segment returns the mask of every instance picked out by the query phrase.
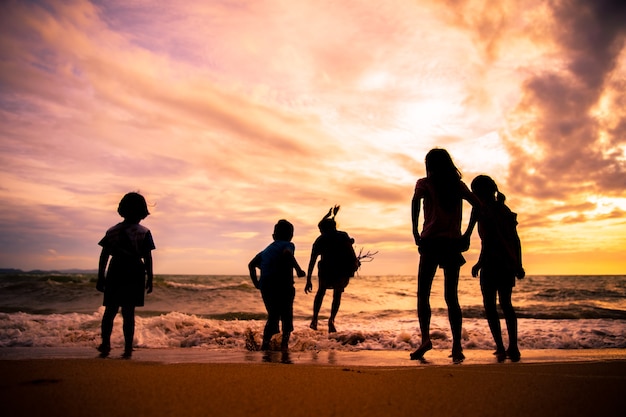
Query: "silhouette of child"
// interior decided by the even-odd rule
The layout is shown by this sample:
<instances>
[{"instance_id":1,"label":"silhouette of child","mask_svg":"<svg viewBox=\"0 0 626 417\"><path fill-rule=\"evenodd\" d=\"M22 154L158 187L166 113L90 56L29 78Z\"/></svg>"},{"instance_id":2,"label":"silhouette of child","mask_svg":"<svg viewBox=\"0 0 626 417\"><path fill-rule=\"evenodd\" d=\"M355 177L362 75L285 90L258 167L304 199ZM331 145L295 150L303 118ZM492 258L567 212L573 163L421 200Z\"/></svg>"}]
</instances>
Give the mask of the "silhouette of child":
<instances>
[{"instance_id":1,"label":"silhouette of child","mask_svg":"<svg viewBox=\"0 0 626 417\"><path fill-rule=\"evenodd\" d=\"M314 242L309 262L305 290L307 294L312 291L311 276L318 256L322 257L318 265L318 290L314 299L313 316L310 326L313 330L317 330L319 312L327 289L333 289L333 298L330 317L328 323L329 333L336 332L334 322L340 306L342 294L349 281L359 266L359 261L354 251L353 245L354 241L347 233L336 229L336 222L334 218L339 210L339 205L329 210L328 214L319 222L318 226L321 234Z\"/></svg>"},{"instance_id":2,"label":"silhouette of child","mask_svg":"<svg viewBox=\"0 0 626 417\"><path fill-rule=\"evenodd\" d=\"M430 295L433 281L437 268L441 267L444 271L445 300L448 308L448 314L453 337L452 356L454 362L459 363L465 359L461 343L462 327L462 313L458 298L458 286L460 267L466 262L461 253L468 248L469 242L462 239L461 233L462 207L462 200L466 200L475 207L480 203L461 180L461 173L454 164L448 152L444 149L435 148L428 152L425 159L426 171L427 176L417 181L412 202L412 226L415 242L419 249L420 257L418 272L418 316L421 333L421 345L410 356L412 360L422 360L425 353L433 348L429 333L431 316ZM421 235L418 230L420 203L424 199L424 222Z\"/></svg>"},{"instance_id":3,"label":"silhouette of child","mask_svg":"<svg viewBox=\"0 0 626 417\"><path fill-rule=\"evenodd\" d=\"M515 284L515 277L522 279L525 275L521 259L521 244L516 228L517 223L516 215L504 204L505 196L499 192L496 184L493 179L485 175L479 175L472 181L471 186L473 193L478 197L482 204L480 211L473 209L467 233L468 240L474 226L478 221L478 232L481 239L481 250L478 262L472 268L472 276L477 277L480 271L480 282L486 316L496 345L495 354L499 363L508 357L515 362L519 361L521 356L517 344L517 317L511 301L512 291ZM496 306L496 295L498 295L500 305L504 315L509 337L509 348L505 351L502 338L500 322Z\"/></svg>"},{"instance_id":4,"label":"silhouette of child","mask_svg":"<svg viewBox=\"0 0 626 417\"><path fill-rule=\"evenodd\" d=\"M153 288L153 265L151 252L155 247L150 230L138 223L149 215L146 202L143 196L134 192L126 194L121 200L117 211L124 220L109 229L99 243L102 248L99 261L97 290L104 293L103 304L105 308L101 325L101 332L102 342L98 349L103 357L107 357L111 349L110 342L114 319L121 307L123 322L123 330L125 345L123 357L128 358L132 357L135 322L135 307L144 305L144 292L151 293Z\"/></svg>"},{"instance_id":5,"label":"silhouette of child","mask_svg":"<svg viewBox=\"0 0 626 417\"><path fill-rule=\"evenodd\" d=\"M282 338L281 349L287 352L290 335L293 330L293 306L295 295L293 275L293 268L297 273L298 277L304 277L305 273L300 267L294 256L295 246L291 241L294 233L294 226L285 219L278 221L274 228L273 236L274 241L252 259L248 266L251 280L256 288L260 290L268 316L263 335L262 350L269 350L272 336L279 333L279 321L282 321ZM260 279L257 279L256 268L260 269Z\"/></svg>"}]
</instances>

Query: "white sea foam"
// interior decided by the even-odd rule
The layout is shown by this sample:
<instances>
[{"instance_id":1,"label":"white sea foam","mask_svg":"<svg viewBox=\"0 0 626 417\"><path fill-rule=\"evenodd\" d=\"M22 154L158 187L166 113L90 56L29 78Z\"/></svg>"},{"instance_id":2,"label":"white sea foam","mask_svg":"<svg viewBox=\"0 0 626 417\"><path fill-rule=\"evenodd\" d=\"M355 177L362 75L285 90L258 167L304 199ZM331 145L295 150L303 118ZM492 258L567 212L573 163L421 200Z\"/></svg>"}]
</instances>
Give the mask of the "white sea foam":
<instances>
[{"instance_id":1,"label":"white sea foam","mask_svg":"<svg viewBox=\"0 0 626 417\"><path fill-rule=\"evenodd\" d=\"M259 345L266 313L259 293L246 276L169 276L156 276L154 292L146 297L146 306L137 309L135 344L145 348L189 348L241 350ZM519 341L521 349L626 348L626 277L537 277L529 276L515 287L513 298L519 317ZM416 310L416 285L414 276L384 276L380 277L355 277L346 289L336 324L339 331L329 335L323 324L329 313L332 293L326 295L320 317L320 332L308 328L314 294L303 294L303 280L296 278L295 329L291 339L291 349L297 351L335 350L352 351L377 350L413 350L420 342ZM102 295L95 290L95 277L86 275L66 276L0 276L0 347L24 346L75 347L95 346L99 343ZM478 280L463 276L459 285L459 296L464 313L463 342L466 349L493 349L493 340L484 317ZM431 298L433 310L431 334L435 348L447 349L451 347L450 333L443 293L442 277L437 275ZM123 345L121 317L117 316L112 337L112 344ZM506 329L502 320L505 339Z\"/></svg>"},{"instance_id":2,"label":"white sea foam","mask_svg":"<svg viewBox=\"0 0 626 417\"><path fill-rule=\"evenodd\" d=\"M208 349L245 349L252 341L259 345L264 324L264 320L217 320L176 312L150 317L136 317L135 345L139 347L150 348L198 347ZM400 321L393 319L371 321L337 320L338 332L329 334L325 329L314 331L308 328L308 320L296 320L290 348L297 351L334 349L347 351L368 350L412 350L419 345L419 335L417 319ZM24 346L43 347L62 347L95 346L100 342L100 324L103 308L92 314L63 314L37 315L25 313L0 314L0 347ZM519 323L520 348L536 349L622 348L626 347L626 321L580 320L547 320L521 319ZM466 349L493 349L493 341L485 320L481 319L464 320L463 343ZM435 348L444 349L451 348L449 325L446 317L432 317L431 334ZM112 344L123 346L122 321L119 315L114 324Z\"/></svg>"}]
</instances>

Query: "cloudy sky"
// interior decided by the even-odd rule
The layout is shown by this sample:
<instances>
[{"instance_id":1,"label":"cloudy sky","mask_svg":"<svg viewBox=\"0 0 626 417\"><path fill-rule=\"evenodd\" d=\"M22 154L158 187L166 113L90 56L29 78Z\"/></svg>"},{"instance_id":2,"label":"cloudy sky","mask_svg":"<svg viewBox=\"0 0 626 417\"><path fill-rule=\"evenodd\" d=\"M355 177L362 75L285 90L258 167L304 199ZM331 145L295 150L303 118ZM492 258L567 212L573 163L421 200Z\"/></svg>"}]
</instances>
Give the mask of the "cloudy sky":
<instances>
[{"instance_id":1,"label":"cloudy sky","mask_svg":"<svg viewBox=\"0 0 626 417\"><path fill-rule=\"evenodd\" d=\"M424 156L434 146L448 149L468 184L476 174L492 175L519 218L525 265L529 274L626 274L626 8L621 1L413 0L370 1L204 0L173 2L168 0L54 1L7 0L0 3L0 268L43 269L96 268L99 251L97 244L107 228L118 222L117 204L124 193L138 190L148 199L152 213L143 223L153 231L157 250L154 254L156 273L207 274L247 274L247 262L270 241L273 224L283 217L295 224L296 256L305 267L321 216L334 204L341 204L338 225L355 238L357 249L380 251L373 262L364 265L361 274L415 274L418 257L411 234L410 203L416 179L425 175ZM467 273L480 248L475 235L462 273Z\"/></svg>"}]
</instances>

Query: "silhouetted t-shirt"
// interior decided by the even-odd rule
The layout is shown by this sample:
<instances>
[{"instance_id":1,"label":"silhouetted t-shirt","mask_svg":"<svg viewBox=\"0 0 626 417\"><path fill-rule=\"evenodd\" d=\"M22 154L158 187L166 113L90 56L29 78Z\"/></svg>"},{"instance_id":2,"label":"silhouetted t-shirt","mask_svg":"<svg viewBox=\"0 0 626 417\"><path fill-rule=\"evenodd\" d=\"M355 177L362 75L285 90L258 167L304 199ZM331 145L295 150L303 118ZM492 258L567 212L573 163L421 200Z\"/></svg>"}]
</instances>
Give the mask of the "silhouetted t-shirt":
<instances>
[{"instance_id":1,"label":"silhouetted t-shirt","mask_svg":"<svg viewBox=\"0 0 626 417\"><path fill-rule=\"evenodd\" d=\"M448 238L457 239L461 237L462 203L462 199L472 199L473 197L467 186L460 180L458 204L456 204L449 210L445 210L435 190L434 185L431 179L427 177L418 180L415 189L415 198L423 198L424 223L421 235L422 238Z\"/></svg>"},{"instance_id":2,"label":"silhouetted t-shirt","mask_svg":"<svg viewBox=\"0 0 626 417\"><path fill-rule=\"evenodd\" d=\"M260 272L260 276L259 283L260 289L293 287L294 282L293 273L293 264L291 259L295 251L295 245L289 241L276 240L269 245L260 253L261 261L259 266Z\"/></svg>"},{"instance_id":3,"label":"silhouetted t-shirt","mask_svg":"<svg viewBox=\"0 0 626 417\"><path fill-rule=\"evenodd\" d=\"M504 204L495 203L484 205L480 211L478 222L478 232L481 239L481 252L480 256L481 268L481 278L492 280L500 276L508 281L511 285L515 285L514 274L522 268L521 255L521 246L517 230L517 214L513 212Z\"/></svg>"},{"instance_id":4,"label":"silhouetted t-shirt","mask_svg":"<svg viewBox=\"0 0 626 417\"><path fill-rule=\"evenodd\" d=\"M108 229L104 237L100 240L99 245L108 250L112 256L107 270L104 300L104 306L125 305L144 306L145 280L146 271L142 258L146 257L155 247L151 233L149 229L139 224L121 222Z\"/></svg>"}]
</instances>

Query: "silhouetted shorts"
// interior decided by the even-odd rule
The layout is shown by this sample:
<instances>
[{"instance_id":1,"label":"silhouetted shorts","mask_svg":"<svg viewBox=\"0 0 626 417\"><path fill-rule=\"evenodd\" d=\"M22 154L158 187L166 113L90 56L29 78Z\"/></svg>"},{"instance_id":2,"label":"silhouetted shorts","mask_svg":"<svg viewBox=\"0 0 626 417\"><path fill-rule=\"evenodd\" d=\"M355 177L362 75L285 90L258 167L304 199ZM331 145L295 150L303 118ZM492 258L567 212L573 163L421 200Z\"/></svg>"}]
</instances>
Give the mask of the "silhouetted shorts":
<instances>
[{"instance_id":1,"label":"silhouetted shorts","mask_svg":"<svg viewBox=\"0 0 626 417\"><path fill-rule=\"evenodd\" d=\"M268 336L279 333L279 322L282 322L282 329L283 333L293 331L293 305L295 297L295 288L292 286L282 286L284 287L264 288L260 291L268 314L268 318L265 331Z\"/></svg>"},{"instance_id":2,"label":"silhouetted shorts","mask_svg":"<svg viewBox=\"0 0 626 417\"><path fill-rule=\"evenodd\" d=\"M480 273L480 282L481 288L496 291L501 289L514 287L516 283L515 272L505 265L495 265L493 266L482 266Z\"/></svg>"},{"instance_id":3,"label":"silhouetted shorts","mask_svg":"<svg viewBox=\"0 0 626 417\"><path fill-rule=\"evenodd\" d=\"M350 281L350 277L343 277L330 274L326 275L319 275L318 278L319 287L329 289L337 289L343 291Z\"/></svg>"},{"instance_id":4,"label":"silhouetted shorts","mask_svg":"<svg viewBox=\"0 0 626 417\"><path fill-rule=\"evenodd\" d=\"M462 255L461 239L445 238L423 238L420 243L418 249L421 257L420 262L431 262L442 268L459 268L467 262Z\"/></svg>"}]
</instances>

